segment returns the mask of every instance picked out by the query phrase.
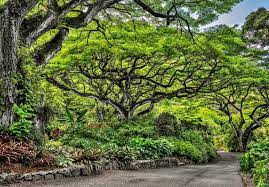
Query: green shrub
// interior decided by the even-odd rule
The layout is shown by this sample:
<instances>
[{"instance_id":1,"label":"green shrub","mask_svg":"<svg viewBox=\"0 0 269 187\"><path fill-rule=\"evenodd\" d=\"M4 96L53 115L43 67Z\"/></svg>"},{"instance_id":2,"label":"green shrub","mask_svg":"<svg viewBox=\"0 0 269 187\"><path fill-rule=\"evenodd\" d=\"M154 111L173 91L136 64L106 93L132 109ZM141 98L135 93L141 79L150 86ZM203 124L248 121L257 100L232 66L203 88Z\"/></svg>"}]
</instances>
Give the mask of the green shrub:
<instances>
[{"instance_id":1,"label":"green shrub","mask_svg":"<svg viewBox=\"0 0 269 187\"><path fill-rule=\"evenodd\" d=\"M33 138L32 134L33 130L33 123L31 118L33 117L33 112L32 108L28 105L24 105L20 107L16 105L14 105L13 109L17 117L17 120L9 127L8 132L12 135L16 136L16 138L20 139L20 140Z\"/></svg>"},{"instance_id":2,"label":"green shrub","mask_svg":"<svg viewBox=\"0 0 269 187\"><path fill-rule=\"evenodd\" d=\"M140 152L134 148L126 145L127 146L118 146L114 144L115 145L109 145L111 146L107 149L108 151L107 158L108 160L112 160L121 162L126 163L130 161L135 160L139 158Z\"/></svg>"},{"instance_id":3,"label":"green shrub","mask_svg":"<svg viewBox=\"0 0 269 187\"><path fill-rule=\"evenodd\" d=\"M269 158L269 138L265 138L267 139L261 139L254 143L249 144L248 149L249 147L249 151L248 151L251 157L251 158L255 163L255 161L264 160L268 158Z\"/></svg>"},{"instance_id":4,"label":"green shrub","mask_svg":"<svg viewBox=\"0 0 269 187\"><path fill-rule=\"evenodd\" d=\"M168 136L175 135L176 131L177 131L177 127L178 123L176 117L174 115L167 112L162 112L155 121L155 125L156 125L160 134L160 135L164 135Z\"/></svg>"},{"instance_id":5,"label":"green shrub","mask_svg":"<svg viewBox=\"0 0 269 187\"><path fill-rule=\"evenodd\" d=\"M198 163L207 162L208 158L206 152L202 151L196 146L191 143L191 142L179 140L174 142L175 149L174 154L178 156L184 156L188 158L193 161Z\"/></svg>"},{"instance_id":6,"label":"green shrub","mask_svg":"<svg viewBox=\"0 0 269 187\"><path fill-rule=\"evenodd\" d=\"M254 163L252 159L251 160L250 155L251 154L247 153L245 154L241 157L240 162L241 171L247 172L249 171L254 167Z\"/></svg>"},{"instance_id":7,"label":"green shrub","mask_svg":"<svg viewBox=\"0 0 269 187\"><path fill-rule=\"evenodd\" d=\"M193 142L191 143L198 144L207 142L211 142L210 141L207 137L206 139L206 135L199 131L195 130L188 130L181 132L179 136L179 138L183 140Z\"/></svg>"},{"instance_id":8,"label":"green shrub","mask_svg":"<svg viewBox=\"0 0 269 187\"><path fill-rule=\"evenodd\" d=\"M80 111L72 112L68 109L66 109L66 118L65 118L71 125L73 127L77 125L79 125L85 123L85 116L88 110L86 109Z\"/></svg>"},{"instance_id":9,"label":"green shrub","mask_svg":"<svg viewBox=\"0 0 269 187\"><path fill-rule=\"evenodd\" d=\"M69 166L73 164L74 160L66 155L62 154L61 154L57 156L56 159L56 163L58 166L65 167Z\"/></svg>"},{"instance_id":10,"label":"green shrub","mask_svg":"<svg viewBox=\"0 0 269 187\"><path fill-rule=\"evenodd\" d=\"M162 157L171 156L173 153L173 145L166 140L164 139L155 140L151 139L140 138L138 137L139 138L134 138L129 141L128 145L138 151L139 151L139 154L138 159L158 159Z\"/></svg>"},{"instance_id":11,"label":"green shrub","mask_svg":"<svg viewBox=\"0 0 269 187\"><path fill-rule=\"evenodd\" d=\"M98 147L102 144L107 143L112 140L111 139L111 129L101 128L91 128L87 126L84 124L79 124L81 125L77 126L72 129L71 128L67 131L65 132L64 136L60 138L60 141L64 144L69 146L78 148L87 149L91 148Z\"/></svg>"},{"instance_id":12,"label":"green shrub","mask_svg":"<svg viewBox=\"0 0 269 187\"><path fill-rule=\"evenodd\" d=\"M265 160L257 161L255 164L255 170L254 168L253 173L254 179L257 185L257 187L268 187L269 185L269 158Z\"/></svg>"},{"instance_id":13,"label":"green shrub","mask_svg":"<svg viewBox=\"0 0 269 187\"><path fill-rule=\"evenodd\" d=\"M265 187L269 186L269 138L264 138L266 139L260 139L256 142L253 142L248 145L248 152L244 154L241 158L240 162L241 170L244 172L249 172L253 174L254 180L258 187Z\"/></svg>"},{"instance_id":14,"label":"green shrub","mask_svg":"<svg viewBox=\"0 0 269 187\"><path fill-rule=\"evenodd\" d=\"M157 159L169 156L184 156L196 162L206 162L211 158L216 158L216 153L211 138L205 131L189 130L182 131L176 135L176 133L170 134L172 133L162 133L170 136L159 136L158 126L154 122L152 116L148 116L147 118L139 118L126 122L126 121L114 123L110 126L106 126L102 128L92 128L85 124L76 125L75 127L71 128L65 132L64 136L59 139L63 144L77 149L88 150L95 150L99 149L104 150L107 154L103 156L108 160L116 160L124 162L136 159ZM164 113L162 115L171 117L170 124L176 128L177 126L176 118L172 115ZM159 124L166 125L168 120L159 120Z\"/></svg>"},{"instance_id":15,"label":"green shrub","mask_svg":"<svg viewBox=\"0 0 269 187\"><path fill-rule=\"evenodd\" d=\"M125 146L128 142L128 141L134 137L149 138L157 138L158 136L156 128L154 124L151 116L147 117L149 118L142 118L134 119L129 121L119 122L113 124L109 130L108 128L106 133L109 138L109 142L111 142L115 143L120 146Z\"/></svg>"},{"instance_id":16,"label":"green shrub","mask_svg":"<svg viewBox=\"0 0 269 187\"><path fill-rule=\"evenodd\" d=\"M139 137L148 138L156 136L156 130L154 126L144 126L144 124L129 124L125 126L124 126L121 128L119 128L117 133L118 137L126 138L133 137Z\"/></svg>"},{"instance_id":17,"label":"green shrub","mask_svg":"<svg viewBox=\"0 0 269 187\"><path fill-rule=\"evenodd\" d=\"M194 130L188 130L181 132L181 134L179 136L181 140L187 141L199 148L201 154L206 155L207 155L208 159L213 159L217 157L217 154L214 146L212 140L211 136L209 136L206 132L202 131Z\"/></svg>"}]
</instances>

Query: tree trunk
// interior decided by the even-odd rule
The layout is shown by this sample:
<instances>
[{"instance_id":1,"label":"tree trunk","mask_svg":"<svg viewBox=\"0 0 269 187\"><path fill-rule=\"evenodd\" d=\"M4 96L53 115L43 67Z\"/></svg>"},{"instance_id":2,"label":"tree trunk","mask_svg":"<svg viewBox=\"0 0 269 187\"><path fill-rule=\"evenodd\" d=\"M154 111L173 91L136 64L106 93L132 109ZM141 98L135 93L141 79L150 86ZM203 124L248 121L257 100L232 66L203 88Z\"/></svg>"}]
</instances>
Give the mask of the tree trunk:
<instances>
[{"instance_id":1,"label":"tree trunk","mask_svg":"<svg viewBox=\"0 0 269 187\"><path fill-rule=\"evenodd\" d=\"M18 64L17 49L19 32L19 26L20 20L13 15L14 13L7 8L0 10L0 108L0 127L8 128L13 122L14 118L13 106L16 102L17 96L17 87L15 77L17 74Z\"/></svg>"},{"instance_id":2,"label":"tree trunk","mask_svg":"<svg viewBox=\"0 0 269 187\"><path fill-rule=\"evenodd\" d=\"M241 139L239 142L239 152L243 152L242 153L246 151L246 146L245 146L243 141Z\"/></svg>"},{"instance_id":3,"label":"tree trunk","mask_svg":"<svg viewBox=\"0 0 269 187\"><path fill-rule=\"evenodd\" d=\"M250 140L252 135L253 135L253 132L257 129L261 127L262 126L258 123L254 123L252 124L244 131L245 132L240 134L239 144L240 152L245 152L247 150L247 146L249 141Z\"/></svg>"},{"instance_id":4,"label":"tree trunk","mask_svg":"<svg viewBox=\"0 0 269 187\"><path fill-rule=\"evenodd\" d=\"M246 137L245 133L243 133L245 134L241 133L239 139L238 138L239 148L240 153L241 152L245 152L247 148L248 139L250 138Z\"/></svg>"}]
</instances>

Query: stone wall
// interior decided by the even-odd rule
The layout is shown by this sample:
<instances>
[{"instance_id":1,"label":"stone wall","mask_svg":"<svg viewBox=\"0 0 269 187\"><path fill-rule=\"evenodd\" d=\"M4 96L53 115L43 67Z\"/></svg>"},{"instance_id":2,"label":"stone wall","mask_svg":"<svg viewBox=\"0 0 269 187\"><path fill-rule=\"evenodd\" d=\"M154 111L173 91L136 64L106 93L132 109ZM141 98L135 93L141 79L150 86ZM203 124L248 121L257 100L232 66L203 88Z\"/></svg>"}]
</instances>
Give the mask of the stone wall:
<instances>
[{"instance_id":1,"label":"stone wall","mask_svg":"<svg viewBox=\"0 0 269 187\"><path fill-rule=\"evenodd\" d=\"M87 176L101 174L105 170L115 170L119 169L124 170L151 169L162 167L172 167L184 165L185 164L181 162L176 158L165 158L157 160L139 160L130 162L126 164L116 162L112 162L106 165L94 164L90 162L86 165L78 166L74 166L66 168L57 169L49 171L42 171L30 173L23 174L15 173L9 173L11 174L4 173L0 175L0 184L8 184L17 183L25 181L34 181L49 180L60 179L70 177Z\"/></svg>"}]
</instances>

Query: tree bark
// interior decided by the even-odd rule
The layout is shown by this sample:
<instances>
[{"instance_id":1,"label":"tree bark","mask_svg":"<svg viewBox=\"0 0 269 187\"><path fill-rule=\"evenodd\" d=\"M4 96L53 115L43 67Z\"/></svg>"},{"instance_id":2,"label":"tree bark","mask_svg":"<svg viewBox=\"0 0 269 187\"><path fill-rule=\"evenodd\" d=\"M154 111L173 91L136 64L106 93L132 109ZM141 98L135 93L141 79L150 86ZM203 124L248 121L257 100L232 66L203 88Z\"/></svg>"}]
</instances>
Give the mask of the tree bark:
<instances>
[{"instance_id":1,"label":"tree bark","mask_svg":"<svg viewBox=\"0 0 269 187\"><path fill-rule=\"evenodd\" d=\"M239 146L239 152L245 152L246 150L247 142L245 142L243 136L240 136L238 140Z\"/></svg>"},{"instance_id":2,"label":"tree bark","mask_svg":"<svg viewBox=\"0 0 269 187\"><path fill-rule=\"evenodd\" d=\"M239 151L242 152L246 152L247 149L247 145L251 136L253 132L254 131L250 131L247 129L244 133L240 133L240 135L238 139L239 147Z\"/></svg>"},{"instance_id":3,"label":"tree bark","mask_svg":"<svg viewBox=\"0 0 269 187\"><path fill-rule=\"evenodd\" d=\"M252 136L254 131L262 126L258 123L258 124L253 123L255 124L250 125L245 131L241 138L242 151L240 149L240 152L244 152L247 150L247 145Z\"/></svg>"},{"instance_id":4,"label":"tree bark","mask_svg":"<svg viewBox=\"0 0 269 187\"><path fill-rule=\"evenodd\" d=\"M3 126L5 128L9 127L13 123L14 117L13 106L16 102L17 94L18 94L17 89L15 78L17 74L18 68L18 59L17 52L18 40L19 32L18 34L20 21L16 16L14 12L9 9L11 8L6 8L0 10L0 57L0 97L0 126Z\"/></svg>"}]
</instances>

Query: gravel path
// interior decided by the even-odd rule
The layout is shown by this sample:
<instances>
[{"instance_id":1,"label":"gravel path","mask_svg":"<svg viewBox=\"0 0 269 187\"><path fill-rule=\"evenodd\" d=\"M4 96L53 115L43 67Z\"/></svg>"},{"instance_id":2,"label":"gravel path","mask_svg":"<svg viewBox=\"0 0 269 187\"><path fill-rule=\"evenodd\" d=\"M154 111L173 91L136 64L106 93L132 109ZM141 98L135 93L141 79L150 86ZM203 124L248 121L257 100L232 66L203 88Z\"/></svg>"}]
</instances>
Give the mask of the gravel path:
<instances>
[{"instance_id":1,"label":"gravel path","mask_svg":"<svg viewBox=\"0 0 269 187\"><path fill-rule=\"evenodd\" d=\"M221 157L219 161L212 163L204 165L195 165L172 168L165 168L144 170L134 171L106 171L103 175L91 177L87 177L69 178L61 180L57 180L53 181L36 183L24 183L20 184L12 185L12 187L27 187L25 186L34 187L178 187L182 186L193 187L244 187L243 183L239 174L239 160L240 154L236 153L220 153Z\"/></svg>"}]
</instances>

